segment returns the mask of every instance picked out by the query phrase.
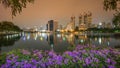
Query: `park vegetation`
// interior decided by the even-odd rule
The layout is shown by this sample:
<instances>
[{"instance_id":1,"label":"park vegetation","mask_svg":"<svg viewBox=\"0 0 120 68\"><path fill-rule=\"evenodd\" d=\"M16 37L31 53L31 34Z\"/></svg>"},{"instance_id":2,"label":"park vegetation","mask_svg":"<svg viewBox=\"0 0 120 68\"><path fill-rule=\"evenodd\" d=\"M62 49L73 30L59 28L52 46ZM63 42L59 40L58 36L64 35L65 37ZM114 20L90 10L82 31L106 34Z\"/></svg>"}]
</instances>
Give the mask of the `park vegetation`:
<instances>
[{"instance_id":1,"label":"park vegetation","mask_svg":"<svg viewBox=\"0 0 120 68\"><path fill-rule=\"evenodd\" d=\"M11 32L17 32L22 31L19 27L11 22L7 21L3 21L1 22L0 23L0 32L6 32L4 33Z\"/></svg>"}]
</instances>

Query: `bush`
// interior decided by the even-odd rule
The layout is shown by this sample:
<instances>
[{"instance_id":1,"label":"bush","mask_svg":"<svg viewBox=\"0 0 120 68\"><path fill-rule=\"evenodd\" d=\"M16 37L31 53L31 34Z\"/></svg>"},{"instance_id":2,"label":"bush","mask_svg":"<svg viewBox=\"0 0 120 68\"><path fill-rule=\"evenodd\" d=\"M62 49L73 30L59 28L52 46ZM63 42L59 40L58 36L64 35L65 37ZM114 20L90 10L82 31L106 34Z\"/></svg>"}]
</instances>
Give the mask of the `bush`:
<instances>
[{"instance_id":1,"label":"bush","mask_svg":"<svg viewBox=\"0 0 120 68\"><path fill-rule=\"evenodd\" d=\"M1 68L34 68L32 67L37 68L114 68L118 67L119 68L120 66L120 50L118 49L116 49L108 47L102 48L104 47L99 47L86 45L82 46L84 45L79 45L72 51L67 51L62 54L56 53L52 51L43 51L35 50L30 52L30 51L22 49L20 50L14 50L10 52L7 53L5 57L1 57L6 59L3 59L3 64L2 62ZM2 56L4 56L3 54Z\"/></svg>"}]
</instances>

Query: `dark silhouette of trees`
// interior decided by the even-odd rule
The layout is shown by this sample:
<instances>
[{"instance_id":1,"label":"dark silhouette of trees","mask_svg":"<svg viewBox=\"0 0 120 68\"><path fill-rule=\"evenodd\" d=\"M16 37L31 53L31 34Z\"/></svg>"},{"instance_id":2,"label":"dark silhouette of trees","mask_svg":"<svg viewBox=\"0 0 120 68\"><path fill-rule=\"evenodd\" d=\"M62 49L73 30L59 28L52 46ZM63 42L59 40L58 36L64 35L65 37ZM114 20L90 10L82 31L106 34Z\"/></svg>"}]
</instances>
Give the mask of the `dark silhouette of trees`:
<instances>
[{"instance_id":1,"label":"dark silhouette of trees","mask_svg":"<svg viewBox=\"0 0 120 68\"><path fill-rule=\"evenodd\" d=\"M104 8L106 11L111 10L115 10L115 11L119 9L120 7L118 7L118 5L120 1L120 0L104 0Z\"/></svg>"},{"instance_id":2,"label":"dark silhouette of trees","mask_svg":"<svg viewBox=\"0 0 120 68\"><path fill-rule=\"evenodd\" d=\"M120 6L117 5L120 5L120 0L104 0L104 9L107 11L111 10L109 11L113 10L117 12L114 14L113 23L114 24L116 28L120 28Z\"/></svg>"},{"instance_id":3,"label":"dark silhouette of trees","mask_svg":"<svg viewBox=\"0 0 120 68\"><path fill-rule=\"evenodd\" d=\"M26 8L27 3L33 3L35 1L33 0L0 0L1 5L2 4L7 8L11 8L12 13L12 17L15 16L16 16L16 14L21 12L23 8Z\"/></svg>"},{"instance_id":4,"label":"dark silhouette of trees","mask_svg":"<svg viewBox=\"0 0 120 68\"><path fill-rule=\"evenodd\" d=\"M4 21L2 22L0 22L0 31L6 31L4 32L13 31L21 31L21 29L17 26L12 23L13 22Z\"/></svg>"}]
</instances>

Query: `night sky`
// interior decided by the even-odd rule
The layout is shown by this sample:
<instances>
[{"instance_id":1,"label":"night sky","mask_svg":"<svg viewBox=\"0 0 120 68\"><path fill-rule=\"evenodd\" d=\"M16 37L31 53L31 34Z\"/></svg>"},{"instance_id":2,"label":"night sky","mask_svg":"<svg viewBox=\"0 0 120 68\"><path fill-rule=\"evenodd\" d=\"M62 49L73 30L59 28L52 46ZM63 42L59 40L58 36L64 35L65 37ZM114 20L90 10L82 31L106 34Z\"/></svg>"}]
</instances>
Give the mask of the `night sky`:
<instances>
[{"instance_id":1,"label":"night sky","mask_svg":"<svg viewBox=\"0 0 120 68\"><path fill-rule=\"evenodd\" d=\"M106 22L111 22L113 15L113 11L107 12L104 10L103 9L103 0L35 0L34 4L29 4L28 3L27 8L23 9L24 10L20 13L22 14L17 14L17 16L12 19L11 12L10 14L10 9L7 9L0 4L0 21L5 21L5 20L14 22L14 24L15 24L21 27L21 28L26 27L31 27L38 26L36 27L45 26L48 21L49 20L54 19L52 20L56 20L60 23L59 24L65 25L70 22L70 17L74 15L76 18L76 25L78 22L78 17L80 13L83 14L84 12L88 12L88 11L92 12L93 17L92 17L93 19L93 23Z\"/></svg>"}]
</instances>

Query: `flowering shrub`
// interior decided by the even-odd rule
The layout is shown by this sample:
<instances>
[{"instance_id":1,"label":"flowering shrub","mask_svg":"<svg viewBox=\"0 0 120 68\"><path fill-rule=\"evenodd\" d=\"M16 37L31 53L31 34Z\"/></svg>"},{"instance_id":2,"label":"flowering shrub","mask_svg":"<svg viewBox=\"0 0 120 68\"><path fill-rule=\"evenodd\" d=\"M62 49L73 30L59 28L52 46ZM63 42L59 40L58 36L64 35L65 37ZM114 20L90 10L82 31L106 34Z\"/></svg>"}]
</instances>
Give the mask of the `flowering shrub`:
<instances>
[{"instance_id":1,"label":"flowering shrub","mask_svg":"<svg viewBox=\"0 0 120 68\"><path fill-rule=\"evenodd\" d=\"M81 45L79 45L72 51L67 51L62 54L59 54L52 51L45 51L45 52L37 50L31 51L31 52L27 50L14 50L6 54L6 55L5 59L0 59L0 60L4 60L5 61L1 64L0 68L116 68L120 67L120 50L118 49L116 49L108 47L104 48L92 46L86 45L87 46L83 45L85 46Z\"/></svg>"}]
</instances>

